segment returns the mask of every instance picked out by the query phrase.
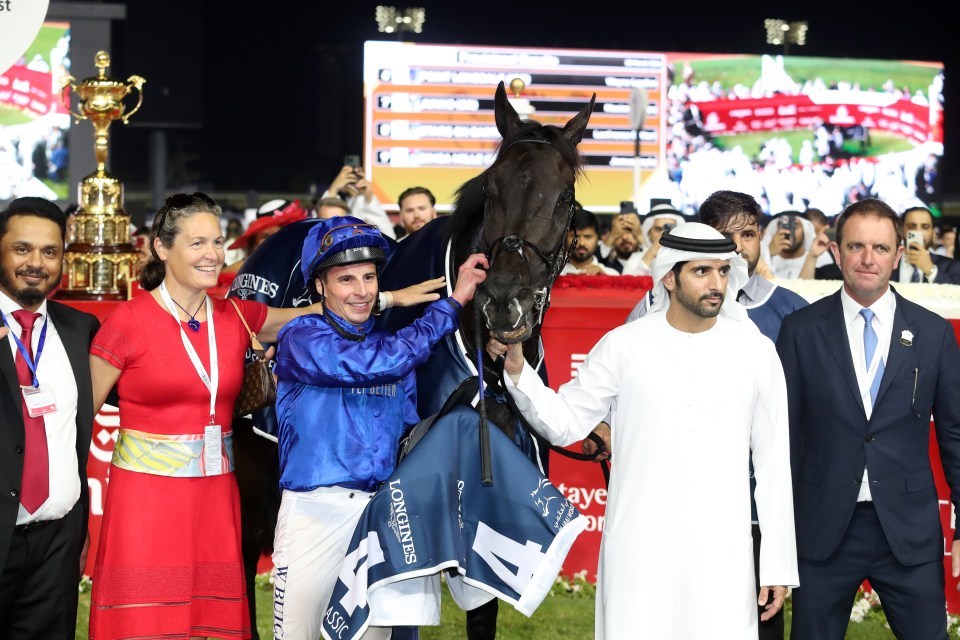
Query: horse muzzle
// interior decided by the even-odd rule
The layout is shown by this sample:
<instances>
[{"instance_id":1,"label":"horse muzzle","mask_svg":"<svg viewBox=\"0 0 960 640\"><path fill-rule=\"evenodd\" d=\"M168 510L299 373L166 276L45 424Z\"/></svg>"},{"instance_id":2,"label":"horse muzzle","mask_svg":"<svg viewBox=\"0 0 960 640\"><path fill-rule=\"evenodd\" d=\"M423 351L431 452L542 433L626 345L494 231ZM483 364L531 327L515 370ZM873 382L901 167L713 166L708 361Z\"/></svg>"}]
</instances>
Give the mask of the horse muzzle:
<instances>
[{"instance_id":1,"label":"horse muzzle","mask_svg":"<svg viewBox=\"0 0 960 640\"><path fill-rule=\"evenodd\" d=\"M489 295L482 288L477 292L476 301L491 337L505 344L523 342L531 336L535 322L532 303L523 301L520 297L514 296L498 299Z\"/></svg>"}]
</instances>

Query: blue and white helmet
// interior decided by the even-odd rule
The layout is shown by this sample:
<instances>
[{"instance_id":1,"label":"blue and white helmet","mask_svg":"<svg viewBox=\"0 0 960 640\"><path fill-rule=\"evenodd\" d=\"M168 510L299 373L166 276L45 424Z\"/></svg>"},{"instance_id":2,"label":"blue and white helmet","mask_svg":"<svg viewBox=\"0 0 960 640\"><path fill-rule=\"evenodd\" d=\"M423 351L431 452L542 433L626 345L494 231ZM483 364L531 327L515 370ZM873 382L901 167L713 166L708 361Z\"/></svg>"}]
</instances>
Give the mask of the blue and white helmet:
<instances>
[{"instance_id":1,"label":"blue and white helmet","mask_svg":"<svg viewBox=\"0 0 960 640\"><path fill-rule=\"evenodd\" d=\"M310 229L303 243L301 259L301 272L308 287L313 278L332 267L371 262L379 266L386 262L390 249L389 244L377 227L352 216L339 216L324 220Z\"/></svg>"}]
</instances>

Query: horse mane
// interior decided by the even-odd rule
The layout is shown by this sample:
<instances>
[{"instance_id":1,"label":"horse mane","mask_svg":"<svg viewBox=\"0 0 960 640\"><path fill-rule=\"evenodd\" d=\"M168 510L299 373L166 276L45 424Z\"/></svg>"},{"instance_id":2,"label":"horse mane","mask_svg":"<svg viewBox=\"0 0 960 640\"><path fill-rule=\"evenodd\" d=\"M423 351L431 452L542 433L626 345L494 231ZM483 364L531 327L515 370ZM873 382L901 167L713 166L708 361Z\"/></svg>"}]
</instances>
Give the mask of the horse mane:
<instances>
[{"instance_id":1,"label":"horse mane","mask_svg":"<svg viewBox=\"0 0 960 640\"><path fill-rule=\"evenodd\" d=\"M479 175L463 183L456 193L453 210L445 230L447 239L455 239L461 242L465 239L472 238L483 219L486 198L483 189L483 180L486 173L506 160L503 154L515 143L524 141L535 140L547 142L559 153L564 162L573 169L575 178L579 178L584 168L584 159L577 147L563 132L563 128L553 125L545 125L532 120L527 120L508 138L503 138L497 147L497 155L492 165Z\"/></svg>"}]
</instances>

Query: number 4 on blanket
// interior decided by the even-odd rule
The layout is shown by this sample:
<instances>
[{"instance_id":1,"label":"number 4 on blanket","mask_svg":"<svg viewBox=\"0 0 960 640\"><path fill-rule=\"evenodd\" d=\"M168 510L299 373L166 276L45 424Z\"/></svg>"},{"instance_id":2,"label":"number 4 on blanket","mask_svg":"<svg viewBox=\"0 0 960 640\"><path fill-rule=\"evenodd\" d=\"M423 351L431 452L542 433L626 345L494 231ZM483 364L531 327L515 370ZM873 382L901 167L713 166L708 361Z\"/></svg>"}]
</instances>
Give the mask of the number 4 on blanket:
<instances>
[{"instance_id":1,"label":"number 4 on blanket","mask_svg":"<svg viewBox=\"0 0 960 640\"><path fill-rule=\"evenodd\" d=\"M466 610L497 596L530 617L550 589L573 542L587 524L576 509L505 435L495 428L490 431L495 484L483 487L476 448L478 423L476 411L463 406L442 417L397 468L366 507L356 529L324 619L323 636L329 640L348 640L360 637L369 626L419 626L440 624L440 573L448 569L446 579L455 602Z\"/></svg>"}]
</instances>

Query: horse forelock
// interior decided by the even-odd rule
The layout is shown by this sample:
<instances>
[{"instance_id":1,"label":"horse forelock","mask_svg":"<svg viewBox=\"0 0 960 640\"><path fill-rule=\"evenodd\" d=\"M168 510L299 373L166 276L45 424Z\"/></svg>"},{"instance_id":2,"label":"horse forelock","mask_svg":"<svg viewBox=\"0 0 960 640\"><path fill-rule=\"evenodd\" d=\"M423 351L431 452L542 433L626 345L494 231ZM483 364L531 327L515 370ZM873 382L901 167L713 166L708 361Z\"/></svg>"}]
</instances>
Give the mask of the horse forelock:
<instances>
[{"instance_id":1,"label":"horse forelock","mask_svg":"<svg viewBox=\"0 0 960 640\"><path fill-rule=\"evenodd\" d=\"M514 144L533 140L546 142L560 155L563 162L573 170L575 180L580 177L584 169L584 159L577 147L564 134L562 129L554 125L544 125L532 120L523 122L520 128L511 137L502 139L497 148L497 155L491 166L479 175L462 184L456 194L451 220L446 229L448 239L472 238L483 219L486 197L483 191L484 176L494 168L507 161L512 154L504 154Z\"/></svg>"},{"instance_id":2,"label":"horse forelock","mask_svg":"<svg viewBox=\"0 0 960 640\"><path fill-rule=\"evenodd\" d=\"M504 152L517 143L528 141L542 141L547 143L561 155L563 162L574 170L574 178L579 178L584 169L584 159L577 146L564 135L563 129L554 125L544 125L531 119L523 122L514 134L508 138L502 139L497 150L497 157L491 168L505 160Z\"/></svg>"}]
</instances>

